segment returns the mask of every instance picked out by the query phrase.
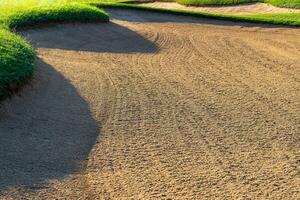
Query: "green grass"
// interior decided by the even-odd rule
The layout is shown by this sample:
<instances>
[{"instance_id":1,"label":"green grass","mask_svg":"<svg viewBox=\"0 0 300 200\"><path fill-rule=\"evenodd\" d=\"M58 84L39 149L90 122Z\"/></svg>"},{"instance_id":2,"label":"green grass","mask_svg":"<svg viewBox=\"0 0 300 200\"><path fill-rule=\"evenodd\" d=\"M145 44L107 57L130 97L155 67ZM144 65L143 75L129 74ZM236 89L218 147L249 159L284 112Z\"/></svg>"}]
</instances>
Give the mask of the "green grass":
<instances>
[{"instance_id":1,"label":"green grass","mask_svg":"<svg viewBox=\"0 0 300 200\"><path fill-rule=\"evenodd\" d=\"M0 32L0 99L4 98L10 94L12 89L17 87L23 83L32 74L34 58L35 58L34 52L30 46L26 42L16 35L7 30L3 29Z\"/></svg>"},{"instance_id":2,"label":"green grass","mask_svg":"<svg viewBox=\"0 0 300 200\"><path fill-rule=\"evenodd\" d=\"M211 5L228 5L239 4L244 3L255 2L255 0L176 0L176 2L177 2L184 5L192 5L196 6Z\"/></svg>"},{"instance_id":3,"label":"green grass","mask_svg":"<svg viewBox=\"0 0 300 200\"><path fill-rule=\"evenodd\" d=\"M74 21L98 21L105 22L109 21L108 15L103 11L95 7L86 4L61 1L59 3L49 0L45 1L27 1L15 0L11 2L0 0L0 100L10 95L17 87L22 85L32 74L34 69L34 65L35 53L28 43L14 33L13 30L25 26L51 22Z\"/></svg>"},{"instance_id":4,"label":"green grass","mask_svg":"<svg viewBox=\"0 0 300 200\"><path fill-rule=\"evenodd\" d=\"M101 7L120 8L131 9L156 12L169 13L179 15L191 16L205 18L219 19L223 20L236 21L246 22L259 23L265 23L272 24L281 25L300 26L300 13L286 13L266 14L262 14L240 15L218 14L216 14L203 12L199 12L183 10L172 9L158 8L143 6L136 4L113 3L107 2L103 2L99 3L94 3L92 4Z\"/></svg>"},{"instance_id":5,"label":"green grass","mask_svg":"<svg viewBox=\"0 0 300 200\"><path fill-rule=\"evenodd\" d=\"M211 5L228 5L245 3L258 2L270 3L271 4L275 6L282 7L296 8L300 8L300 0L174 0L177 2L184 5L192 5L196 6Z\"/></svg>"},{"instance_id":6,"label":"green grass","mask_svg":"<svg viewBox=\"0 0 300 200\"><path fill-rule=\"evenodd\" d=\"M300 0L261 0L262 2L269 3L275 6L281 7L294 8L300 8Z\"/></svg>"},{"instance_id":7,"label":"green grass","mask_svg":"<svg viewBox=\"0 0 300 200\"><path fill-rule=\"evenodd\" d=\"M268 3L278 7L295 8L299 8L300 10L300 0L157 0L159 1L176 2L185 5L202 6L209 5L207 6L222 5L233 5L245 3L259 2ZM118 3L122 3L133 1L131 0L82 0L73 0L73 1L89 3L99 3L103 2ZM132 0L135 1L154 1L152 0Z\"/></svg>"}]
</instances>

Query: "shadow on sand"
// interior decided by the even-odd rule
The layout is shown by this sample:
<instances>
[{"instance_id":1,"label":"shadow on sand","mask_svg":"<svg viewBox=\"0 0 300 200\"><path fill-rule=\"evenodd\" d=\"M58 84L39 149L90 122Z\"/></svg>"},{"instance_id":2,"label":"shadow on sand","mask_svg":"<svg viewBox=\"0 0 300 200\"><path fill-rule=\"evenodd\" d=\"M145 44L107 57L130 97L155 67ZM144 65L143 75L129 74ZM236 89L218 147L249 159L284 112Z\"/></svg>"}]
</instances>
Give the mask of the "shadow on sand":
<instances>
[{"instance_id":1,"label":"shadow on sand","mask_svg":"<svg viewBox=\"0 0 300 200\"><path fill-rule=\"evenodd\" d=\"M23 186L33 185L49 179L61 178L65 175L78 171L80 167L84 167L84 160L88 155L100 131L98 126L90 112L89 106L86 101L82 98L74 86L52 67L38 59L36 74L31 86L27 86L24 90L21 96L16 96L2 103L0 108L0 192L10 186L22 185Z\"/></svg>"},{"instance_id":2,"label":"shadow on sand","mask_svg":"<svg viewBox=\"0 0 300 200\"><path fill-rule=\"evenodd\" d=\"M77 51L101 52L118 53L156 53L159 49L154 43L136 32L115 23L110 22L111 23L98 23L78 24L80 23L72 24L60 24L43 27L38 28L38 32L36 29L27 30L21 35L26 38L34 47L41 48L47 48L68 50Z\"/></svg>"},{"instance_id":3,"label":"shadow on sand","mask_svg":"<svg viewBox=\"0 0 300 200\"><path fill-rule=\"evenodd\" d=\"M90 110L89 105L81 96L75 87L61 74L52 66L37 58L36 64L37 68L32 82L20 94L16 94L13 98L0 103L0 195L10 187L20 186L25 187L30 187L51 179L59 179L76 172L84 168L86 159L100 132L100 125L94 119ZM61 24L38 28L28 29L20 33L32 43L36 48L45 48L60 49L76 51L130 53L138 52L145 53L154 53L159 49L153 42L133 31L114 23L104 24L99 24Z\"/></svg>"},{"instance_id":4,"label":"shadow on sand","mask_svg":"<svg viewBox=\"0 0 300 200\"><path fill-rule=\"evenodd\" d=\"M169 13L165 13L145 10L130 9L120 8L105 8L105 11L110 15L111 19L131 22L144 23L168 23L166 22L175 23L192 23L206 25L211 25L232 26L249 27L272 28L277 28L281 27L288 28L297 28L293 26L283 25L277 25L258 23L243 22L218 19L216 19L188 16L178 15Z\"/></svg>"}]
</instances>

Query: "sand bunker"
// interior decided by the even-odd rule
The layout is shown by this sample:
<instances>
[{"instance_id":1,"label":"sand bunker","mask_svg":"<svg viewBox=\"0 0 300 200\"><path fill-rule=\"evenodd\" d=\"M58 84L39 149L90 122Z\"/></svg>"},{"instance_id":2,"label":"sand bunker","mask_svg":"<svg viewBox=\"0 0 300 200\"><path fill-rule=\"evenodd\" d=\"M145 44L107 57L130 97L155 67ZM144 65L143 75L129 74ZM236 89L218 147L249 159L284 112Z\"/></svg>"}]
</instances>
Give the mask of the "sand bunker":
<instances>
[{"instance_id":1,"label":"sand bunker","mask_svg":"<svg viewBox=\"0 0 300 200\"><path fill-rule=\"evenodd\" d=\"M199 7L191 6L186 6L173 2L155 2L153 3L145 3L140 5L142 5L151 7L162 8L175 9L184 10L188 10L202 12L220 13L233 14L257 14L278 13L300 13L300 9L295 9L281 8L273 6L269 4L263 3L250 3L237 5L227 6L203 6Z\"/></svg>"},{"instance_id":2,"label":"sand bunker","mask_svg":"<svg viewBox=\"0 0 300 200\"><path fill-rule=\"evenodd\" d=\"M297 199L299 192L300 106L300 82L300 29L258 27L254 25L144 12L120 10L108 10L113 19L110 24L66 24L27 30L22 33L36 46L38 55L37 68L33 82L13 98L1 103L0 116L0 199L230 199Z\"/></svg>"}]
</instances>

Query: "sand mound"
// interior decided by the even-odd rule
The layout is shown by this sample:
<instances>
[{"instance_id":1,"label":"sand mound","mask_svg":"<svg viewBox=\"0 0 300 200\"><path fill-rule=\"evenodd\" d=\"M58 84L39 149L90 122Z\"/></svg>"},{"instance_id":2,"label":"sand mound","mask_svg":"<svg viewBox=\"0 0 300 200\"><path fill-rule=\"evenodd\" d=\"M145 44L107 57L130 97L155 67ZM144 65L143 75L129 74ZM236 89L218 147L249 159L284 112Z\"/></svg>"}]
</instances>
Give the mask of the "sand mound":
<instances>
[{"instance_id":1,"label":"sand mound","mask_svg":"<svg viewBox=\"0 0 300 200\"><path fill-rule=\"evenodd\" d=\"M299 192L299 138L300 40L300 30L288 28L264 28L243 24L195 18L121 10L109 10L113 20L108 24L67 24L28 30L22 33L36 46L39 58L36 64L37 72L31 85L12 99L1 104L0 119L0 199L196 199L297 199Z\"/></svg>"},{"instance_id":2,"label":"sand mound","mask_svg":"<svg viewBox=\"0 0 300 200\"><path fill-rule=\"evenodd\" d=\"M199 7L191 6L186 6L173 2L155 2L153 3L145 3L140 5L142 5L151 7L162 8L176 9L183 10L188 10L202 12L222 13L231 14L257 14L278 13L300 13L300 9L295 9L281 8L273 6L269 4L263 3L250 3L237 5L227 6L203 6Z\"/></svg>"}]
</instances>

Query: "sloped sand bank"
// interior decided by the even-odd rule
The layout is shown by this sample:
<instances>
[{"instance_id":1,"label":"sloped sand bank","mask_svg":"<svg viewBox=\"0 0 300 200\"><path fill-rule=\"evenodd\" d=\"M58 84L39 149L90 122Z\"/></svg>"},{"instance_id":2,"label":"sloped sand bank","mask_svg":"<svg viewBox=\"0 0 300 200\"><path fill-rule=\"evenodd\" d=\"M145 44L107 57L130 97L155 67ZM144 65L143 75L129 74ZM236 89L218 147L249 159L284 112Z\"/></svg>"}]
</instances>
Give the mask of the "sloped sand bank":
<instances>
[{"instance_id":1,"label":"sloped sand bank","mask_svg":"<svg viewBox=\"0 0 300 200\"><path fill-rule=\"evenodd\" d=\"M263 3L250 3L237 5L227 6L198 6L200 7L192 6L186 6L173 2L152 2L154 3L149 3L139 4L142 5L151 7L162 8L174 9L185 10L189 10L193 11L204 12L234 14L261 14L280 13L300 13L300 9L293 9L276 7L269 4Z\"/></svg>"}]
</instances>

